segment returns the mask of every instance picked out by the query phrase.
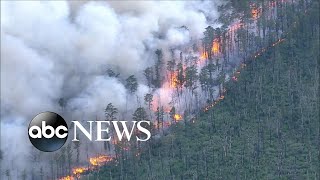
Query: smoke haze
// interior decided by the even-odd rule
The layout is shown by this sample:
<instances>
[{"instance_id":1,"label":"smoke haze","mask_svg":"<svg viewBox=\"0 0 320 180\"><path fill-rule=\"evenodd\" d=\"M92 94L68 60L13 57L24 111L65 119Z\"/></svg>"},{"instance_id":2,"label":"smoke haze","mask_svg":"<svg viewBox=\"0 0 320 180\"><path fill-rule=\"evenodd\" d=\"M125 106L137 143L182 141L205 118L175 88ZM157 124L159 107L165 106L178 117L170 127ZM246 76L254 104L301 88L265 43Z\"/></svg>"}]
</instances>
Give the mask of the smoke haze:
<instances>
[{"instance_id":1,"label":"smoke haze","mask_svg":"<svg viewBox=\"0 0 320 180\"><path fill-rule=\"evenodd\" d=\"M215 26L212 21L218 17L216 9L217 5L211 1L160 1L156 2L150 1L137 2L133 1L108 2L50 1L41 2L35 1L19 1L13 2L1 1L1 149L3 153L2 166L8 168L13 167L21 169L27 168L28 158L31 146L27 137L27 126L31 119L37 114L44 111L60 112L68 120L74 119L103 117L105 107L110 102L122 112L127 108L130 113L137 107L137 100L133 100L126 106L126 97L137 99L127 93L123 80L134 74L138 79L139 86L136 96L143 101L143 96L149 91L142 72L145 68L154 65L156 58L154 53L156 49L163 49L164 59L170 56L170 49L186 45L202 38L203 32L208 25ZM120 74L120 78L108 77L105 71L110 68ZM61 97L66 101L65 110L58 104Z\"/></svg>"}]
</instances>

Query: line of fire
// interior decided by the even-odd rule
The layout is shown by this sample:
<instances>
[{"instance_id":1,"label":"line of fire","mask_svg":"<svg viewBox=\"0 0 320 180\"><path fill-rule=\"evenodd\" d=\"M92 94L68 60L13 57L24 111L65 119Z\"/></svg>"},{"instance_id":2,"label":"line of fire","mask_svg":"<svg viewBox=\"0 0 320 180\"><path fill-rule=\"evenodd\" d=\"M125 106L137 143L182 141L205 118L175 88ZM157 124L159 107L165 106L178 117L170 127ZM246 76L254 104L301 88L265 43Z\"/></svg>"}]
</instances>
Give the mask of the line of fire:
<instances>
[{"instance_id":1,"label":"line of fire","mask_svg":"<svg viewBox=\"0 0 320 180\"><path fill-rule=\"evenodd\" d=\"M206 113L224 99L228 90L225 86L225 82L236 83L241 77L241 72L251 62L261 56L271 48L273 48L285 41L285 37L286 33L280 30L277 32L273 33L272 40L268 42L256 42L254 37L268 36L265 32L260 30L258 22L264 12L265 18L276 19L277 9L280 6L286 5L291 2L283 1L269 1L265 9L260 5L253 3L250 4L250 21L245 22L240 18L233 22L226 29L207 27L204 33L204 39L200 40L196 43L192 44L180 53L180 58L169 61L166 70L161 70L166 76L161 82L161 88L148 104L150 109L156 114L163 114L162 118L153 119L150 131L153 137L161 135L168 129L181 121L185 122L196 123L199 113ZM59 180L73 180L78 179L82 176L98 170L102 166L112 163L118 165L118 158L119 154L114 153L102 154L88 158L88 164L81 166L74 167L69 175L59 178ZM134 156L139 156L143 149L141 144L130 146L130 142L120 142L115 136L109 146L114 146L115 149L119 149L127 153L134 152ZM197 92L194 90L196 86L201 86L201 88L206 89L208 94L212 94L205 102L196 107L192 107L183 100L185 98L191 98L191 100L195 100ZM200 70L198 77L200 84L195 84L195 79L188 79L189 75ZM205 78L210 78L214 79L214 86L208 85ZM170 104L166 104L162 103L162 97L171 98ZM207 68L211 66L215 67L215 71L211 72ZM183 96L185 91L195 97ZM161 51L155 52L161 59ZM242 39L243 35L248 37ZM134 146L136 150L132 151Z\"/></svg>"}]
</instances>

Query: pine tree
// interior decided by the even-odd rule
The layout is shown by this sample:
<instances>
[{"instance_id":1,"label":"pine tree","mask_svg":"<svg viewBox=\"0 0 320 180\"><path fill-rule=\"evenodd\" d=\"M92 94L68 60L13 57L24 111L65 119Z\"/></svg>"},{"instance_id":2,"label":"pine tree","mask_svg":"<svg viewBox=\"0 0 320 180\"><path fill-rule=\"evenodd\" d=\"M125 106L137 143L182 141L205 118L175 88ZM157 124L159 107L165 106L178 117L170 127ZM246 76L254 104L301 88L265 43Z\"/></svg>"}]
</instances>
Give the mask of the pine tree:
<instances>
[{"instance_id":1,"label":"pine tree","mask_svg":"<svg viewBox=\"0 0 320 180\"><path fill-rule=\"evenodd\" d=\"M116 116L118 113L118 109L115 107L114 107L112 103L109 103L105 109L105 115L106 121L115 121L117 120ZM109 141L104 141L104 150L108 150L107 149L110 151L111 146ZM108 139L109 137L108 133L105 138Z\"/></svg>"},{"instance_id":2,"label":"pine tree","mask_svg":"<svg viewBox=\"0 0 320 180\"><path fill-rule=\"evenodd\" d=\"M129 76L126 80L126 82L125 86L128 91L132 94L133 94L137 91L138 85L137 80L134 75Z\"/></svg>"}]
</instances>

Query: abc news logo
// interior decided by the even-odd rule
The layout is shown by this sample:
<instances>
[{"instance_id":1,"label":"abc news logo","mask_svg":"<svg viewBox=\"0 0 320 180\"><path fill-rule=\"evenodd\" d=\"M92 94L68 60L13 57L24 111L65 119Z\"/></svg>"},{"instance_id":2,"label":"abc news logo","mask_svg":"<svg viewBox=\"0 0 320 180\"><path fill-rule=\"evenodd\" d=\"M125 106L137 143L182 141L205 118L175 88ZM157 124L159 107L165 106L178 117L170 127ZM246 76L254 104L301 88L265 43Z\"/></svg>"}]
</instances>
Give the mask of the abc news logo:
<instances>
[{"instance_id":1,"label":"abc news logo","mask_svg":"<svg viewBox=\"0 0 320 180\"><path fill-rule=\"evenodd\" d=\"M59 115L53 112L44 112L37 115L30 123L28 129L28 133L30 141L33 145L33 146L42 151L47 152L51 152L55 151L59 149L64 145L67 140L68 136L68 127L66 121ZM150 121L132 121L133 125L131 130L128 129L127 124L126 126L127 121L86 121L89 125L89 130L85 129L78 121L71 121L74 125L74 137L72 141L79 141L77 138L77 128L92 142L92 126L93 122L95 122L97 126L97 139L94 141L111 141L111 136L107 139L102 138L102 132L107 133L109 132L109 126L112 124L120 142L125 135L129 142L135 127L141 132L147 136L143 138L136 136L137 141L146 141L150 139L151 135L150 131L141 124L144 123L150 125ZM118 122L122 125L122 128L119 127ZM103 124L105 124L106 128L102 128Z\"/></svg>"},{"instance_id":2,"label":"abc news logo","mask_svg":"<svg viewBox=\"0 0 320 180\"><path fill-rule=\"evenodd\" d=\"M42 151L49 152L55 151L61 148L65 143L67 139L68 135L68 128L67 124L63 118L59 115L53 112L44 112L39 114L33 119L32 120L29 125L28 132L29 138L34 147Z\"/></svg>"}]
</instances>

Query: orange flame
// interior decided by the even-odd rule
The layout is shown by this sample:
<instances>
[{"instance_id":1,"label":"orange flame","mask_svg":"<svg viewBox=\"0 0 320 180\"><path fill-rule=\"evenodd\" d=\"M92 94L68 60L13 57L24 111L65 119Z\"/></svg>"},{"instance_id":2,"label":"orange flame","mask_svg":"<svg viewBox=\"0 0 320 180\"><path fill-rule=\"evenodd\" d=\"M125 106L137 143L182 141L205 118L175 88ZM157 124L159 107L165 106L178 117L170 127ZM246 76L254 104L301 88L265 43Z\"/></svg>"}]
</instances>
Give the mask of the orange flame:
<instances>
[{"instance_id":1,"label":"orange flame","mask_svg":"<svg viewBox=\"0 0 320 180\"><path fill-rule=\"evenodd\" d=\"M174 72L171 77L170 80L170 86L174 88L175 88L178 86L178 82L177 84L178 80L177 76L178 76L177 72Z\"/></svg>"},{"instance_id":2,"label":"orange flame","mask_svg":"<svg viewBox=\"0 0 320 180\"><path fill-rule=\"evenodd\" d=\"M200 60L203 60L207 59L207 54L203 51L200 56Z\"/></svg>"},{"instance_id":3,"label":"orange flame","mask_svg":"<svg viewBox=\"0 0 320 180\"><path fill-rule=\"evenodd\" d=\"M74 177L80 178L80 175L92 170L94 170L98 167L103 165L108 162L112 161L115 158L112 156L102 155L100 156L89 158L90 166L88 167L77 167L73 168L72 173L73 174L72 176L70 175L60 178L59 180L72 180L76 179Z\"/></svg>"},{"instance_id":4,"label":"orange flame","mask_svg":"<svg viewBox=\"0 0 320 180\"><path fill-rule=\"evenodd\" d=\"M175 120L178 121L182 120L182 116L179 114L175 114L174 117Z\"/></svg>"},{"instance_id":5,"label":"orange flame","mask_svg":"<svg viewBox=\"0 0 320 180\"><path fill-rule=\"evenodd\" d=\"M74 180L74 177L70 176L65 176L67 177L63 177L58 180Z\"/></svg>"},{"instance_id":6,"label":"orange flame","mask_svg":"<svg viewBox=\"0 0 320 180\"><path fill-rule=\"evenodd\" d=\"M73 174L75 175L79 175L89 170L88 169L87 167L78 167L73 169Z\"/></svg>"},{"instance_id":7,"label":"orange flame","mask_svg":"<svg viewBox=\"0 0 320 180\"><path fill-rule=\"evenodd\" d=\"M108 156L104 155L100 155L102 156L93 157L89 159L91 165L96 166L102 166L104 164L113 160L113 157Z\"/></svg>"},{"instance_id":8,"label":"orange flame","mask_svg":"<svg viewBox=\"0 0 320 180\"><path fill-rule=\"evenodd\" d=\"M252 18L255 20L256 20L260 17L261 13L261 8L257 7L257 5L253 3L253 4L250 5Z\"/></svg>"},{"instance_id":9,"label":"orange flame","mask_svg":"<svg viewBox=\"0 0 320 180\"><path fill-rule=\"evenodd\" d=\"M220 45L218 39L215 39L213 42L212 51L214 54L218 54L220 51Z\"/></svg>"}]
</instances>

